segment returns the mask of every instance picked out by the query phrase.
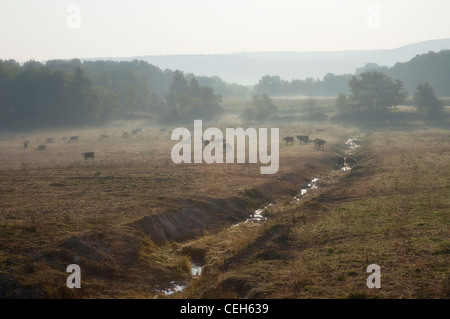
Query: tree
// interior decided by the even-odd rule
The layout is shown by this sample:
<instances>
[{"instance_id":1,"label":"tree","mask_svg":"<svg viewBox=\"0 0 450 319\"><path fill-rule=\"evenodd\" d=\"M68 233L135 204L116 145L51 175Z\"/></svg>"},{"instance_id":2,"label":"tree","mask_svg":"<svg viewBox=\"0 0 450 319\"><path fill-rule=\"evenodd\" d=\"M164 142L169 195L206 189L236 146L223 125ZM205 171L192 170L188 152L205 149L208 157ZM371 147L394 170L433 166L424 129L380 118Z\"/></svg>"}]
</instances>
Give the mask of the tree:
<instances>
[{"instance_id":1,"label":"tree","mask_svg":"<svg viewBox=\"0 0 450 319\"><path fill-rule=\"evenodd\" d=\"M215 95L213 89L209 87L204 87L199 85L197 79L193 78L188 82L181 71L176 71L174 74L170 92L166 95L162 115L161 113L160 119L166 123L186 123L198 119L208 120L213 118L222 113L223 109L220 105L221 99L221 95Z\"/></svg>"},{"instance_id":2,"label":"tree","mask_svg":"<svg viewBox=\"0 0 450 319\"><path fill-rule=\"evenodd\" d=\"M272 117L277 113L277 109L271 98L265 94L261 96L254 95L250 102L248 102L241 116L246 120L253 121L262 121L268 119Z\"/></svg>"},{"instance_id":3,"label":"tree","mask_svg":"<svg viewBox=\"0 0 450 319\"><path fill-rule=\"evenodd\" d=\"M350 98L354 110L360 110L373 111L377 113L382 113L394 108L402 102L406 98L407 93L404 89L402 81L396 80L394 81L382 72L374 71L360 73L359 77L353 76L349 83L351 93Z\"/></svg>"},{"instance_id":4,"label":"tree","mask_svg":"<svg viewBox=\"0 0 450 319\"><path fill-rule=\"evenodd\" d=\"M337 109L337 113L340 115L342 115L350 112L350 109L349 100L348 96L343 93L340 93L336 99L335 101L335 105Z\"/></svg>"},{"instance_id":5,"label":"tree","mask_svg":"<svg viewBox=\"0 0 450 319\"><path fill-rule=\"evenodd\" d=\"M259 80L258 84L256 84L254 89L255 93L259 94L280 95L286 94L288 89L289 89L289 82L282 80L279 76L275 75L276 76L265 75Z\"/></svg>"},{"instance_id":6,"label":"tree","mask_svg":"<svg viewBox=\"0 0 450 319\"><path fill-rule=\"evenodd\" d=\"M416 89L414 97L414 101L416 108L427 113L431 120L435 120L439 119L443 112L443 106L441 101L435 95L433 87L426 83L424 84L419 84Z\"/></svg>"}]
</instances>

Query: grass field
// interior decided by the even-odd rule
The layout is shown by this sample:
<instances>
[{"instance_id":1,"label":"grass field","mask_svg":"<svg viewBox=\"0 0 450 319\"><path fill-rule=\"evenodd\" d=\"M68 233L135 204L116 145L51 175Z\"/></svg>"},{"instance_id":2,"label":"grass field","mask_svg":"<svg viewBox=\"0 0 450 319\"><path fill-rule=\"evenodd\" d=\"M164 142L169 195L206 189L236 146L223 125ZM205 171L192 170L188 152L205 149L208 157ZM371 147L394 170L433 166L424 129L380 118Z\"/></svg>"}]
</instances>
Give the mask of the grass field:
<instances>
[{"instance_id":1,"label":"grass field","mask_svg":"<svg viewBox=\"0 0 450 319\"><path fill-rule=\"evenodd\" d=\"M143 120L117 122L105 127L15 134L0 136L0 297L9 298L267 298L449 298L450 206L450 131L413 124L407 130L388 127L381 131L368 133L354 127L321 122L279 122L280 136L309 135L327 140L324 151L315 150L313 144L305 145L280 143L280 169L275 175L260 175L260 164L173 164L169 153L175 142L170 140L170 127L151 126ZM362 139L364 145L354 155L359 164L350 171L342 172L336 158L345 152L348 138ZM82 289L68 289L66 266L78 263L82 270ZM368 289L366 267L377 263L381 268L381 289ZM322 187L308 192L299 200L294 199L301 187L317 176ZM265 213L268 221L254 223L244 222L255 209L269 205ZM168 288L173 280L188 286L181 292L166 297L161 291ZM300 106L305 101L277 100L283 113ZM216 123L219 128L243 124L232 114ZM191 276L191 262L203 265L202 276ZM120 137L125 131L130 132L139 126L143 132L129 138ZM95 159L85 161L81 153L95 151ZM67 137L79 135L78 142L69 143ZM322 99L319 104L326 110L330 101ZM47 145L44 151L36 151L37 145ZM27 149L23 148L23 140L31 141ZM45 141L52 136L52 144Z\"/></svg>"},{"instance_id":2,"label":"grass field","mask_svg":"<svg viewBox=\"0 0 450 319\"><path fill-rule=\"evenodd\" d=\"M301 203L291 202L272 208L269 220L265 224L245 225L226 229L217 235L204 237L189 243L189 247L205 251L205 273L190 285L180 296L184 298L215 298L219 297L240 298L450 298L449 271L450 235L450 166L446 164L450 159L450 132L443 130L427 130L412 132L386 132L373 134L364 138L365 146L359 150L360 164L348 172L331 172L324 177L324 184L320 189L306 194ZM366 285L366 267L374 263L381 267L381 289L369 289Z\"/></svg>"}]
</instances>

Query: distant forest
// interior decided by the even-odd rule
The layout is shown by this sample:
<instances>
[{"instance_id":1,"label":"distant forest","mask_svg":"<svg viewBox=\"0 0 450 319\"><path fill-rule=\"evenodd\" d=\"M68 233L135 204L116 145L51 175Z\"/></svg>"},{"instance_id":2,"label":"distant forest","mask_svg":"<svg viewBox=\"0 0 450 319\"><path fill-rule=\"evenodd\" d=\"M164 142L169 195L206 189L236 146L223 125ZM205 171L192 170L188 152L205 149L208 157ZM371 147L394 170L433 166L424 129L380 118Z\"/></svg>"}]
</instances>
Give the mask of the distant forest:
<instances>
[{"instance_id":1,"label":"distant forest","mask_svg":"<svg viewBox=\"0 0 450 319\"><path fill-rule=\"evenodd\" d=\"M218 77L197 76L177 71L163 70L146 62L136 60L128 62L102 61L84 61L74 60L54 60L44 63L29 61L22 65L13 60L0 60L0 129L31 129L43 127L56 127L99 124L114 119L141 118L144 113L151 114L160 122L173 123L189 120L194 116L215 117L223 112L220 103L222 97L233 96L242 96L250 98L255 95L282 96L336 96L341 93L348 94L353 74L336 75L329 73L322 79L309 79L286 81L275 75L266 75L253 87L227 83ZM391 68L370 64L356 70L356 75L369 71L382 72L391 78L402 82L407 93L411 96L420 83L429 83L437 96L450 96L450 50L444 50L437 53L432 52L420 55L405 63L398 63Z\"/></svg>"},{"instance_id":2,"label":"distant forest","mask_svg":"<svg viewBox=\"0 0 450 319\"><path fill-rule=\"evenodd\" d=\"M349 94L349 82L353 76L369 71L376 71L381 72L396 80L400 80L404 85L407 92L412 95L414 91L420 83L426 82L434 88L436 95L446 97L450 96L450 50L443 50L437 53L431 52L421 55L419 55L407 62L401 63L397 63L392 67L380 66L374 63L368 63L363 67L356 70L354 74L337 75L330 73L326 74L322 80L318 79L309 78L302 80L295 80L287 81L282 79L276 75L267 75L261 78L254 88L254 94L267 94L271 96L295 96L299 95L306 96L336 96L340 93Z\"/></svg>"}]
</instances>

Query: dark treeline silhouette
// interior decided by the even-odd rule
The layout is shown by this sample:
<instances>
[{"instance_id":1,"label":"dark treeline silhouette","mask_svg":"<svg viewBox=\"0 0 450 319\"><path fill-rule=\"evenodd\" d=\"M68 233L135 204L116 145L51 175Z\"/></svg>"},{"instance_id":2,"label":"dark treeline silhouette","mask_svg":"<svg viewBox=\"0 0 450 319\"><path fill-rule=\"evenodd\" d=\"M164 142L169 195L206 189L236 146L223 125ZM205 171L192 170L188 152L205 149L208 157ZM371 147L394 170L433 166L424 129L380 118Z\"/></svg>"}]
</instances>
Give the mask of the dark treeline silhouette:
<instances>
[{"instance_id":1,"label":"dark treeline silhouette","mask_svg":"<svg viewBox=\"0 0 450 319\"><path fill-rule=\"evenodd\" d=\"M402 81L406 90L412 95L418 85L425 82L430 84L434 89L437 96L450 96L450 50L443 50L437 53L431 52L425 54L419 55L407 62L401 63L397 63L390 68L385 66L380 66L374 63L369 63L355 71L355 75L370 71L377 71L385 74L392 78ZM299 95L308 96L335 96L341 93L348 94L350 93L348 85L349 81L353 76L352 74L336 75L329 72L322 80L318 79L307 78L303 80L296 80L286 81L277 76L266 75L256 84L254 90L256 94L268 94L272 96L295 96Z\"/></svg>"},{"instance_id":2,"label":"dark treeline silhouette","mask_svg":"<svg viewBox=\"0 0 450 319\"><path fill-rule=\"evenodd\" d=\"M214 94L212 87L200 86L194 76L189 82L181 71L176 71L173 78L173 82L169 93L165 96L165 100L161 103L159 109L156 110L159 115L160 121L164 123L187 123L197 119L209 120L221 114L223 110L219 104L222 96Z\"/></svg>"},{"instance_id":3,"label":"dark treeline silhouette","mask_svg":"<svg viewBox=\"0 0 450 319\"><path fill-rule=\"evenodd\" d=\"M31 129L43 127L55 127L98 124L114 119L141 118L144 113L154 119L168 123L187 121L200 116L205 119L212 119L223 111L219 105L222 96L284 96L288 95L319 96L336 96L341 93L337 103L355 106L354 100L344 100L350 97L355 97L355 92L349 83L357 84L353 78L369 71L378 72L401 83L403 93L412 96L420 84L424 85L418 89L422 95L450 96L450 50L444 50L437 53L432 52L417 56L408 62L396 64L390 68L369 63L352 74L336 75L329 73L322 79L284 80L277 76L265 75L253 88L240 85L227 83L218 77L196 76L178 71L163 70L144 61L106 61L54 60L44 63L29 61L21 65L13 60L0 60L0 129ZM438 117L441 112L436 101L432 101L426 106L421 106L420 110L428 110L430 117ZM424 104L417 96L413 102ZM317 117L312 111L311 118ZM360 103L358 111L363 107Z\"/></svg>"},{"instance_id":4,"label":"dark treeline silhouette","mask_svg":"<svg viewBox=\"0 0 450 319\"><path fill-rule=\"evenodd\" d=\"M95 123L100 121L102 117L110 111L102 108L102 104L95 92L91 81L81 68L77 68L70 74L60 71L51 72L47 67L35 62L29 62L22 67L14 61L0 61L0 124L2 128L22 129L52 126L60 126Z\"/></svg>"},{"instance_id":5,"label":"dark treeline silhouette","mask_svg":"<svg viewBox=\"0 0 450 319\"><path fill-rule=\"evenodd\" d=\"M163 71L154 66L142 61L121 62L103 61L82 61L74 59L69 61L55 60L43 64L35 61L28 61L22 66L14 60L0 61L0 128L5 129L32 129L46 127L61 127L96 124L115 119L135 118L144 112L151 113L155 119L161 119L167 123L190 119L201 114L206 119L220 113L220 96L215 94L211 87L201 86L193 75L189 75L189 83L181 72L168 70ZM212 82L223 91L232 86L213 78L201 77L201 83ZM181 92L174 89L174 83L183 79L190 86L190 91ZM242 93L242 88L236 85L233 89Z\"/></svg>"}]
</instances>

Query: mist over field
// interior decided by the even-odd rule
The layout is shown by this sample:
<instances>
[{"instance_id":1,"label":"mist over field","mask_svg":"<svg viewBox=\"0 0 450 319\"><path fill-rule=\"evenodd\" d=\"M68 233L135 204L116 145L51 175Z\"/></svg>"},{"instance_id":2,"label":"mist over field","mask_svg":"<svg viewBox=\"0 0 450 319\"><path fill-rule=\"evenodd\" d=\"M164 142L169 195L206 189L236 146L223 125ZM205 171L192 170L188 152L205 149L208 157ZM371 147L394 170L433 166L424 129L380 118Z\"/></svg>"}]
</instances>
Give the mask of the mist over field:
<instances>
[{"instance_id":1,"label":"mist over field","mask_svg":"<svg viewBox=\"0 0 450 319\"><path fill-rule=\"evenodd\" d=\"M435 6L412 1L401 28L392 22L403 12L399 4L350 1L340 5L328 0L309 5L283 1L207 2L203 1L133 2L128 6L112 0L108 6L80 0L76 3L26 2L27 10L11 2L0 5L0 116L0 299L175 299L181 302L197 300L261 300L261 305L273 299L449 299L450 205L450 35L446 30L448 3L436 0ZM422 29L411 23L421 12L434 13L434 22L443 24L435 30L422 21ZM169 310L175 314L225 311L186 305ZM36 22L36 31L24 27L26 19ZM4 27L15 28L16 38L5 32ZM8 16L23 12L16 22ZM256 307L251 310L263 313L267 307Z\"/></svg>"}]
</instances>

